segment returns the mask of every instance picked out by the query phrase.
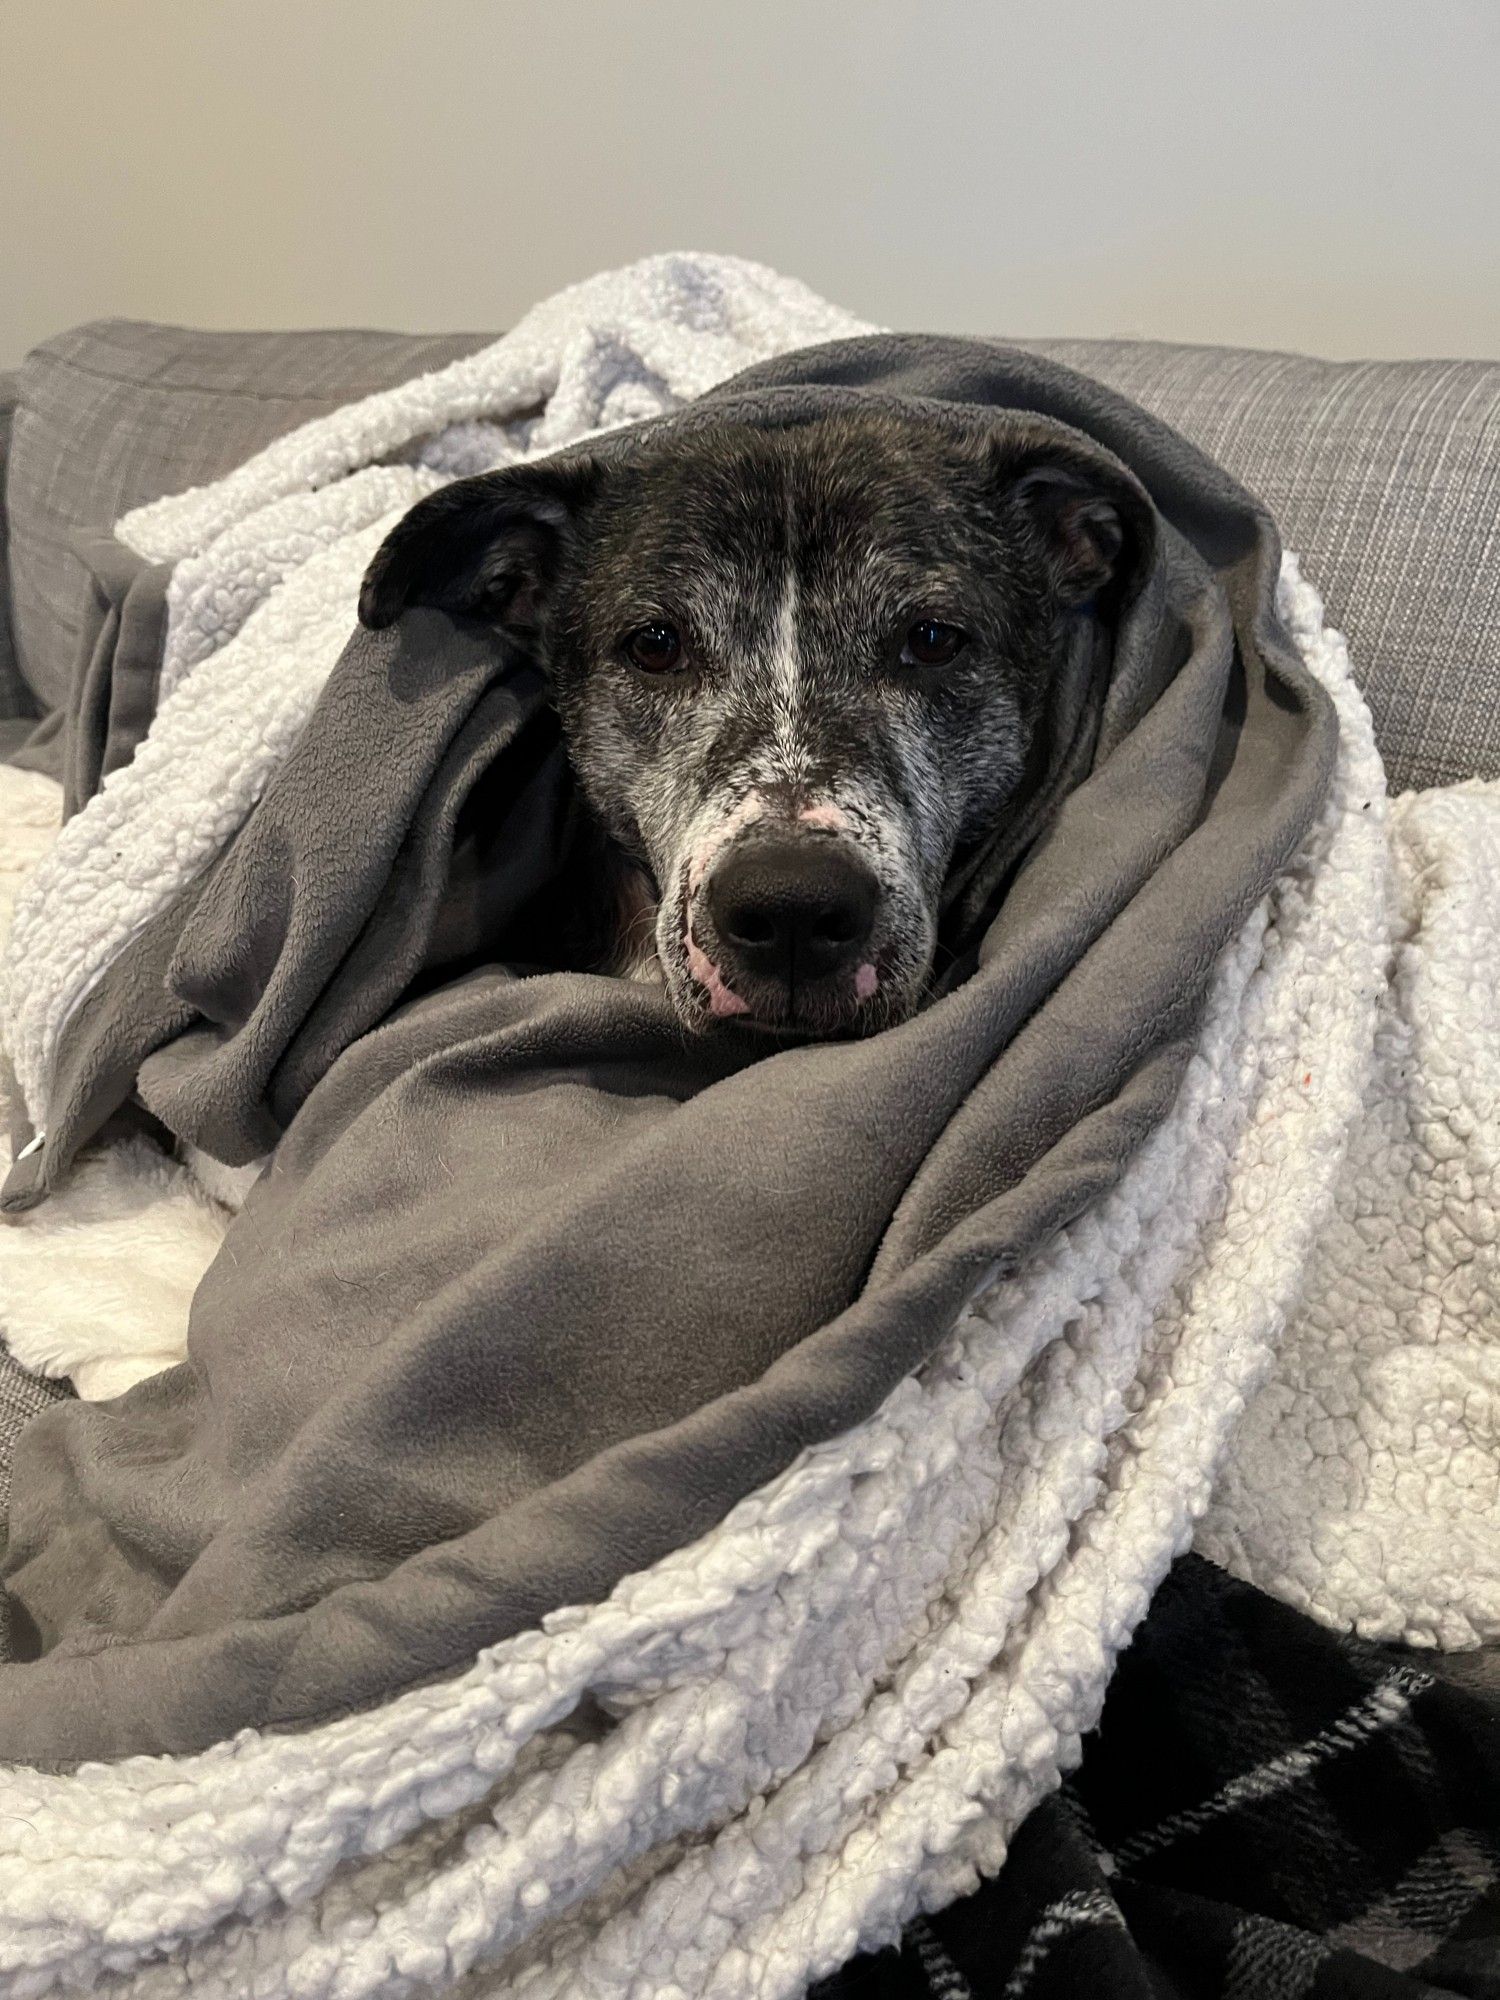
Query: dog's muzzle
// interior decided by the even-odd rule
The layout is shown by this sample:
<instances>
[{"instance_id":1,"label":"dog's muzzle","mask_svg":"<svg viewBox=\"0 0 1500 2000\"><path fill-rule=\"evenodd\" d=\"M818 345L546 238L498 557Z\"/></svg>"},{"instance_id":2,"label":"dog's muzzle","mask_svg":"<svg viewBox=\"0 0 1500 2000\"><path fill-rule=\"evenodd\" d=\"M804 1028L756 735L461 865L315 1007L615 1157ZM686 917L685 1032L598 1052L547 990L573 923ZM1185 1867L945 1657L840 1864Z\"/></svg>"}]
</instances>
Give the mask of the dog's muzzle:
<instances>
[{"instance_id":1,"label":"dog's muzzle","mask_svg":"<svg viewBox=\"0 0 1500 2000\"><path fill-rule=\"evenodd\" d=\"M871 952L882 890L873 871L849 841L811 832L744 837L730 845L701 885L688 921L689 970L708 995L711 1011L722 1017L740 1016L769 1025L827 1028L852 1015L875 991L880 980Z\"/></svg>"}]
</instances>

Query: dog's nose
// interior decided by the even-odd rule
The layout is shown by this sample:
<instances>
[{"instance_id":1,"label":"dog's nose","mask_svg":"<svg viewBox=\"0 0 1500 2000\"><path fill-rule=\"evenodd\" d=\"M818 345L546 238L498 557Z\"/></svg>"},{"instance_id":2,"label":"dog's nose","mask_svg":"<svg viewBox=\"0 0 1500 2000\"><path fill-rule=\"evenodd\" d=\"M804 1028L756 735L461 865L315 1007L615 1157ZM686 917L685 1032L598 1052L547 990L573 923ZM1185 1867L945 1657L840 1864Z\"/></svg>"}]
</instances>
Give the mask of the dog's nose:
<instances>
[{"instance_id":1,"label":"dog's nose","mask_svg":"<svg viewBox=\"0 0 1500 2000\"><path fill-rule=\"evenodd\" d=\"M855 966L863 956L873 929L880 888L873 873L849 846L822 836L804 836L746 842L730 850L705 884L709 916L724 952L742 972L776 979L788 985L800 984Z\"/></svg>"}]
</instances>

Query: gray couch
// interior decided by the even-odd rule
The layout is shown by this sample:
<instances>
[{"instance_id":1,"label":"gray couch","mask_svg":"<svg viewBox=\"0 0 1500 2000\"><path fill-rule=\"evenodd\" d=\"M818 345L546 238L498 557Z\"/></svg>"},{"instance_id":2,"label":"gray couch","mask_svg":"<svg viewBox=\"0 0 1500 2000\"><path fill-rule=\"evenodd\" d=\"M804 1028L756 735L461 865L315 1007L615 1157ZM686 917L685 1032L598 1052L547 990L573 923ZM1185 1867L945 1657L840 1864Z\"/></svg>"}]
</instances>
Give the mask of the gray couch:
<instances>
[{"instance_id":1,"label":"gray couch","mask_svg":"<svg viewBox=\"0 0 1500 2000\"><path fill-rule=\"evenodd\" d=\"M1500 364L1462 362L1329 363L1289 355L1149 343L1056 341L1028 343L1112 384L1192 437L1266 500L1344 633L1373 711L1393 790L1500 775ZM114 519L137 503L214 478L301 421L470 352L490 336L403 336L366 332L220 334L105 320L47 341L0 388L0 754L64 774L63 711L88 688L90 661L140 614L108 542ZM0 1354L0 1506L16 1431L59 1390L35 1381ZM109 698L144 700L120 684ZM140 635L139 657L152 653L150 632Z\"/></svg>"}]
</instances>

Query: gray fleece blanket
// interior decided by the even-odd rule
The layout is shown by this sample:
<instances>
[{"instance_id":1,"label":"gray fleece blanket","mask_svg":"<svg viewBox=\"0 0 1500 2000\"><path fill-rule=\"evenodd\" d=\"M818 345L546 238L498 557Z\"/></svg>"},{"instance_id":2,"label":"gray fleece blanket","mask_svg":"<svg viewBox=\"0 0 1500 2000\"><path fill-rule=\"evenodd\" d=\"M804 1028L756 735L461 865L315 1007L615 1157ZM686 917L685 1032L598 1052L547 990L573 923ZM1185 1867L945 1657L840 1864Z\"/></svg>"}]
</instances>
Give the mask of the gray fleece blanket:
<instances>
[{"instance_id":1,"label":"gray fleece blanket","mask_svg":"<svg viewBox=\"0 0 1500 2000\"><path fill-rule=\"evenodd\" d=\"M133 1092L175 1136L233 1163L276 1149L195 1300L188 1362L108 1405L58 1405L22 1439L3 1583L17 1663L0 1668L0 1759L43 1767L207 1747L246 1727L307 1727L465 1668L479 1649L584 1603L704 1534L811 1445L855 1426L937 1347L977 1288L1007 1274L1114 1182L1177 1095L1216 960L1307 833L1325 793L1337 739L1332 710L1274 615L1279 543L1265 513L1210 462L1152 418L1071 372L985 343L877 336L763 364L669 423L733 415L773 426L873 396L983 427L1067 424L1134 472L1153 501L1155 540L1129 599L1088 632L1050 720L1051 763L1024 850L982 857L952 901L962 975L913 1020L872 1040L759 1054L685 1041L659 989L568 968L561 933L577 820L554 719L534 667L493 635L427 610L351 640L303 735L230 851L119 958L68 1026L42 1148L14 1169L4 1199L15 1210L45 1195L77 1147Z\"/></svg>"}]
</instances>

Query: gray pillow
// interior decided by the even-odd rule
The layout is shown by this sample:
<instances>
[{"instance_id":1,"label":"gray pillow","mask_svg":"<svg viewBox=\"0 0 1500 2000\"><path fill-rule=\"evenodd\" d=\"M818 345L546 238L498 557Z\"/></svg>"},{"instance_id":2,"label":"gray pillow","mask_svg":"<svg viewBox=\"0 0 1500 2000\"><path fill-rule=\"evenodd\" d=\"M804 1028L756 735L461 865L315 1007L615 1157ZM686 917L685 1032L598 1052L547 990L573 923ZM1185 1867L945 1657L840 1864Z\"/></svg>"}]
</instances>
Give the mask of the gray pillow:
<instances>
[{"instance_id":1,"label":"gray pillow","mask_svg":"<svg viewBox=\"0 0 1500 2000\"><path fill-rule=\"evenodd\" d=\"M223 334L106 320L60 335L35 351L16 374L0 378L0 461L6 472L4 509L0 513L0 560L9 528L9 612L0 590L0 756L8 753L33 725L6 718L65 705L73 676L87 668L107 620L124 608L105 595L98 546L123 511L152 498L218 477L278 435L351 399L431 370L485 343L489 336L400 336L354 332ZM31 1376L0 1347L0 1540L15 1440L30 1418L67 1389ZM60 746L55 740L34 762L55 767Z\"/></svg>"}]
</instances>

